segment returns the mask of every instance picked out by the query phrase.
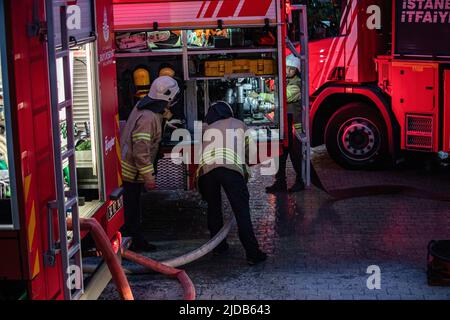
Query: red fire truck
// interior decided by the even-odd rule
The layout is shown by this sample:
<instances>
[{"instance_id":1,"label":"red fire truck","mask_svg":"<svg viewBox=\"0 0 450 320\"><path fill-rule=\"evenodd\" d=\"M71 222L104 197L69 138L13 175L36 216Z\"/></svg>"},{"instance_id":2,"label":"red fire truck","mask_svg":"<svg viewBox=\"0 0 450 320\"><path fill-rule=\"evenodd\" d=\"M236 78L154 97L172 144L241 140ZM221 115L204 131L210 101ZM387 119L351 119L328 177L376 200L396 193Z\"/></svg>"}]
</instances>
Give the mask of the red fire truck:
<instances>
[{"instance_id":1,"label":"red fire truck","mask_svg":"<svg viewBox=\"0 0 450 320\"><path fill-rule=\"evenodd\" d=\"M313 145L325 143L332 157L342 165L354 168L367 167L403 150L435 152L450 150L450 103L448 98L450 75L449 41L431 41L436 37L449 40L449 9L443 1L412 1L340 1L335 19L328 16L313 20L310 30L316 39L308 43L304 18L298 23L292 12L302 8L283 0L79 0L75 1L43 0L0 0L0 95L0 262L0 298L61 299L96 298L111 276L103 265L83 288L81 241L87 235L79 230L79 217L93 217L100 222L112 243L121 242L117 232L123 223L119 135L121 122L134 105L138 93L148 87L134 78L136 71L147 73L150 80L156 78L162 68L172 68L184 92L184 100L175 111L184 128L193 132L196 120L202 120L210 101L227 100L242 120L259 132L258 139L287 142L288 117L286 111L285 58L292 52L306 63L302 63L304 122L300 137L304 140L305 177L308 178L309 126ZM159 159L157 185L161 189L191 188L194 166L174 165L168 156ZM274 92L274 101L269 103L253 97L253 92ZM163 142L164 153L168 155L174 146L168 131ZM82 278L75 287L67 285L77 271ZM300 41L301 52L296 52L296 45L287 38ZM70 231L66 222L68 216L74 224ZM278 129L276 136L267 135L271 129ZM311 1L317 5L328 1Z\"/></svg>"},{"instance_id":2,"label":"red fire truck","mask_svg":"<svg viewBox=\"0 0 450 320\"><path fill-rule=\"evenodd\" d=\"M79 229L78 218L94 218L100 222L112 243L116 241L117 233L123 222L121 187L118 117L114 52L113 12L111 0L46 1L24 0L12 1L0 0L0 48L1 52L0 99L1 130L0 135L1 170L0 183L0 299L57 299L93 298L99 294L90 290L91 285L87 283L83 294L83 279L79 279L74 287L67 285L82 267L81 240L86 234ZM66 218L72 218L74 230L68 230ZM107 283L107 272L103 272L100 280ZM98 279L94 275L92 285L98 287ZM101 267L101 271L109 270Z\"/></svg>"},{"instance_id":3,"label":"red fire truck","mask_svg":"<svg viewBox=\"0 0 450 320\"><path fill-rule=\"evenodd\" d=\"M365 0L361 1L308 1L323 10L327 4L333 14L311 20L309 50L311 109L311 127L312 147L325 143L330 154L341 165L351 168L364 168L378 163L387 158L397 159L401 151L440 152L445 156L450 151L450 19L450 8L447 1L384 1ZM315 7L309 7L311 13Z\"/></svg>"},{"instance_id":4,"label":"red fire truck","mask_svg":"<svg viewBox=\"0 0 450 320\"><path fill-rule=\"evenodd\" d=\"M62 1L58 0L0 0L0 28L1 70L0 195L0 299L92 299L98 297L112 276L107 267L101 264L94 275L83 274L83 248L90 248L87 234L80 229L79 218L94 218L100 223L115 249L121 244L119 230L123 222L119 135L120 131L119 114L135 105L125 97L145 88L125 80L138 68L147 70L153 80L163 65L174 69L184 91L184 100L178 113L181 122L187 130L193 130L194 120L201 120L210 101L226 98L248 124L264 132L271 128L281 130L273 139L284 138L287 130L286 123L285 74L286 36L285 5L281 0L179 1L127 1L91 0ZM160 189L191 188L194 166L175 166L169 158L159 159L157 184ZM260 92L271 89L275 94L275 103L264 103L249 96L253 90ZM169 153L173 146L170 139L164 139L163 150Z\"/></svg>"}]
</instances>

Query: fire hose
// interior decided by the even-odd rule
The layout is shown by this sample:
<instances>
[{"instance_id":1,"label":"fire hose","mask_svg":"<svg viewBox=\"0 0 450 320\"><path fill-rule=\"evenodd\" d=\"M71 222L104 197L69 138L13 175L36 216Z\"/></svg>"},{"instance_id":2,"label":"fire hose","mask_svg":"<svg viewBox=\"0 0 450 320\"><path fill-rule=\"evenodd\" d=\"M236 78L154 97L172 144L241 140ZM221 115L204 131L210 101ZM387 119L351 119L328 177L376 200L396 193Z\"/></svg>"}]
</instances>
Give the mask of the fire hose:
<instances>
[{"instance_id":1,"label":"fire hose","mask_svg":"<svg viewBox=\"0 0 450 320\"><path fill-rule=\"evenodd\" d=\"M122 300L134 300L132 292L124 271L118 258L111 245L108 237L98 221L94 219L87 219L79 218L80 228L83 231L89 232L94 240L97 248L100 252L110 271L113 280L120 295ZM67 226L69 230L73 230L72 221L70 217L67 221Z\"/></svg>"},{"instance_id":2,"label":"fire hose","mask_svg":"<svg viewBox=\"0 0 450 320\"><path fill-rule=\"evenodd\" d=\"M181 256L166 260L158 263L169 267L176 268L188 264L201 258L211 252L215 248L226 238L235 222L234 218L230 217L229 219L225 221L224 225L220 231L212 238L200 247ZM151 270L145 267L125 267L123 271L127 274L148 274ZM85 268L85 272L93 272L95 268Z\"/></svg>"},{"instance_id":3,"label":"fire hose","mask_svg":"<svg viewBox=\"0 0 450 320\"><path fill-rule=\"evenodd\" d=\"M122 256L126 259L152 270L171 277L176 277L181 284L184 290L184 300L195 300L195 288L191 280L183 270L176 269L146 257L137 254L131 251L127 250L122 252Z\"/></svg>"},{"instance_id":4,"label":"fire hose","mask_svg":"<svg viewBox=\"0 0 450 320\"><path fill-rule=\"evenodd\" d=\"M117 255L114 251L110 243L110 241L104 230L96 219L86 219L80 218L80 229L90 233L95 243L110 271L114 283L120 295L121 299L126 300L134 300L132 292L124 271ZM177 278L183 287L185 300L195 300L195 288L191 280L183 270L176 269L172 267L164 265L158 262L137 254L129 250L125 251L122 251L122 256L127 259L150 269L169 276ZM72 230L72 219L67 219L67 225L69 230Z\"/></svg>"}]
</instances>

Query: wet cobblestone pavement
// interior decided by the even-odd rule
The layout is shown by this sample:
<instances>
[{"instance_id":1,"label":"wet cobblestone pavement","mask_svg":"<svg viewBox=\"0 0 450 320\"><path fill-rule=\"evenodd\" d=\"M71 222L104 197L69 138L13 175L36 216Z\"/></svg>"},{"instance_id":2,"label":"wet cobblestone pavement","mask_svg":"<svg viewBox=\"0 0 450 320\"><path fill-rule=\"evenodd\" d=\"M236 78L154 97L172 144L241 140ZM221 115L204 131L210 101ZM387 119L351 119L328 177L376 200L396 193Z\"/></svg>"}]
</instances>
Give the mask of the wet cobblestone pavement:
<instances>
[{"instance_id":1,"label":"wet cobblestone pavement","mask_svg":"<svg viewBox=\"0 0 450 320\"><path fill-rule=\"evenodd\" d=\"M198 299L283 299L289 300L308 299L450 299L450 287L431 287L427 285L426 272L427 245L430 240L450 239L450 208L448 203L393 195L377 196L334 201L326 194L315 188L293 195L282 194L277 196L265 194L264 187L271 184L273 178L256 175L250 183L252 218L258 239L263 249L271 255L264 264L252 268L246 264L243 250L238 240L235 228L231 231L229 238L231 250L220 257L208 255L197 261L183 267L195 285ZM148 255L159 261L192 250L207 240L205 208L196 194L173 191L166 193L157 193L146 196L145 226L148 238L158 245L159 252ZM319 148L313 153L313 162L325 185L329 187L353 187L377 184L399 184L422 187L441 192L450 192L450 175L448 171L431 172L406 166L402 169L370 172L346 171L334 164L323 149ZM182 292L178 281L154 274L128 276L136 299L182 299ZM368 276L366 272L369 265L378 265L381 270L381 290L369 290L366 285ZM119 299L114 286L110 283L100 299ZM289 176L293 179L293 172L291 168ZM227 202L225 212L230 212Z\"/></svg>"}]
</instances>

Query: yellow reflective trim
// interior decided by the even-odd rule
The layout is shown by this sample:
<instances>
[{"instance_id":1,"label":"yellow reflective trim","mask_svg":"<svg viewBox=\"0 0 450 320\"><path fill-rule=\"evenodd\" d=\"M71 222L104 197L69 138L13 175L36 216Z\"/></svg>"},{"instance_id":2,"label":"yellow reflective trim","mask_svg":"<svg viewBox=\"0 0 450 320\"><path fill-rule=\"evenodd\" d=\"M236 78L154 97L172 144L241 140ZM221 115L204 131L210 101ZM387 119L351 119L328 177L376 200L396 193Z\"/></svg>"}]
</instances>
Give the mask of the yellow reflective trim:
<instances>
[{"instance_id":1,"label":"yellow reflective trim","mask_svg":"<svg viewBox=\"0 0 450 320\"><path fill-rule=\"evenodd\" d=\"M146 170L152 168L153 168L153 164L150 164L150 165L138 168L136 168L140 171L142 170Z\"/></svg>"},{"instance_id":2,"label":"yellow reflective trim","mask_svg":"<svg viewBox=\"0 0 450 320\"><path fill-rule=\"evenodd\" d=\"M152 137L152 135L144 133L137 133L139 134L134 134L132 135L133 141L137 141L142 140L147 141L151 141Z\"/></svg>"},{"instance_id":3,"label":"yellow reflective trim","mask_svg":"<svg viewBox=\"0 0 450 320\"><path fill-rule=\"evenodd\" d=\"M122 171L125 172L127 172L131 174L134 174L138 171L136 170L131 170L127 168L123 167L122 166Z\"/></svg>"},{"instance_id":4,"label":"yellow reflective trim","mask_svg":"<svg viewBox=\"0 0 450 320\"><path fill-rule=\"evenodd\" d=\"M202 157L200 161L201 163L204 162L211 160L211 159L224 158L231 160L239 164L243 164L240 157L233 151L232 151L228 149L216 149L219 151L214 151L214 150L206 152Z\"/></svg>"},{"instance_id":5,"label":"yellow reflective trim","mask_svg":"<svg viewBox=\"0 0 450 320\"><path fill-rule=\"evenodd\" d=\"M137 170L137 168L135 166L131 165L124 161L122 161L122 167L125 167L130 170Z\"/></svg>"},{"instance_id":6,"label":"yellow reflective trim","mask_svg":"<svg viewBox=\"0 0 450 320\"><path fill-rule=\"evenodd\" d=\"M149 173L154 172L153 166L152 168L144 169L146 170L142 169L139 169L139 173L142 175Z\"/></svg>"},{"instance_id":7,"label":"yellow reflective trim","mask_svg":"<svg viewBox=\"0 0 450 320\"><path fill-rule=\"evenodd\" d=\"M122 172L123 176L128 178L133 179L136 177L137 173L138 172L131 172L124 170Z\"/></svg>"},{"instance_id":8,"label":"yellow reflective trim","mask_svg":"<svg viewBox=\"0 0 450 320\"><path fill-rule=\"evenodd\" d=\"M36 217L35 204L33 200L31 206L30 218L28 224L27 233L28 231L28 241L29 251L32 252L32 249L34 240L36 224Z\"/></svg>"},{"instance_id":9,"label":"yellow reflective trim","mask_svg":"<svg viewBox=\"0 0 450 320\"><path fill-rule=\"evenodd\" d=\"M152 140L148 138L136 138L132 140L134 141L132 142L146 141L150 142Z\"/></svg>"},{"instance_id":10,"label":"yellow reflective trim","mask_svg":"<svg viewBox=\"0 0 450 320\"><path fill-rule=\"evenodd\" d=\"M32 276L33 279L39 274L40 270L40 263L39 248L36 252L36 254L34 264Z\"/></svg>"},{"instance_id":11,"label":"yellow reflective trim","mask_svg":"<svg viewBox=\"0 0 450 320\"><path fill-rule=\"evenodd\" d=\"M26 176L24 180L25 180L24 187L25 201L28 201L28 197L30 188L31 178L31 174L27 176Z\"/></svg>"},{"instance_id":12,"label":"yellow reflective trim","mask_svg":"<svg viewBox=\"0 0 450 320\"><path fill-rule=\"evenodd\" d=\"M139 170L132 170L128 168L124 167L122 167L122 171L128 172L131 173L135 173Z\"/></svg>"},{"instance_id":13,"label":"yellow reflective trim","mask_svg":"<svg viewBox=\"0 0 450 320\"><path fill-rule=\"evenodd\" d=\"M240 165L243 163L240 163L234 158L224 155L220 156L220 155L215 157L204 159L199 163L202 164L214 164L216 160L229 160L231 163L224 161L222 161L224 165L225 164L233 164Z\"/></svg>"},{"instance_id":14,"label":"yellow reflective trim","mask_svg":"<svg viewBox=\"0 0 450 320\"><path fill-rule=\"evenodd\" d=\"M216 149L208 151L207 152L203 154L203 158L205 158L217 155L222 155L224 154L237 158L237 160L240 160L240 158L233 150L224 148L219 148L221 149Z\"/></svg>"},{"instance_id":15,"label":"yellow reflective trim","mask_svg":"<svg viewBox=\"0 0 450 320\"><path fill-rule=\"evenodd\" d=\"M152 135L148 133L142 132L138 132L140 133L135 133L132 135L133 137L136 136L144 136L151 137Z\"/></svg>"}]
</instances>

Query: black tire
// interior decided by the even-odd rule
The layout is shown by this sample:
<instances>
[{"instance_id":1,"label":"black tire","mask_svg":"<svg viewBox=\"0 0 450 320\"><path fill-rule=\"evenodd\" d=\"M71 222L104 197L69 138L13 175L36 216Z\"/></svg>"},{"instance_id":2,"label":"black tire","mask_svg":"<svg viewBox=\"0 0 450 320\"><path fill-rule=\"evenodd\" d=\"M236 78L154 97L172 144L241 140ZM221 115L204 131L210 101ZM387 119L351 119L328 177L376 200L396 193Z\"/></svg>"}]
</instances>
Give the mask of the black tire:
<instances>
[{"instance_id":1,"label":"black tire","mask_svg":"<svg viewBox=\"0 0 450 320\"><path fill-rule=\"evenodd\" d=\"M329 154L333 160L343 167L349 169L371 169L376 168L382 165L388 154L388 142L385 122L378 112L366 104L358 102L348 104L336 111L327 124L325 132L325 143Z\"/></svg>"}]
</instances>

